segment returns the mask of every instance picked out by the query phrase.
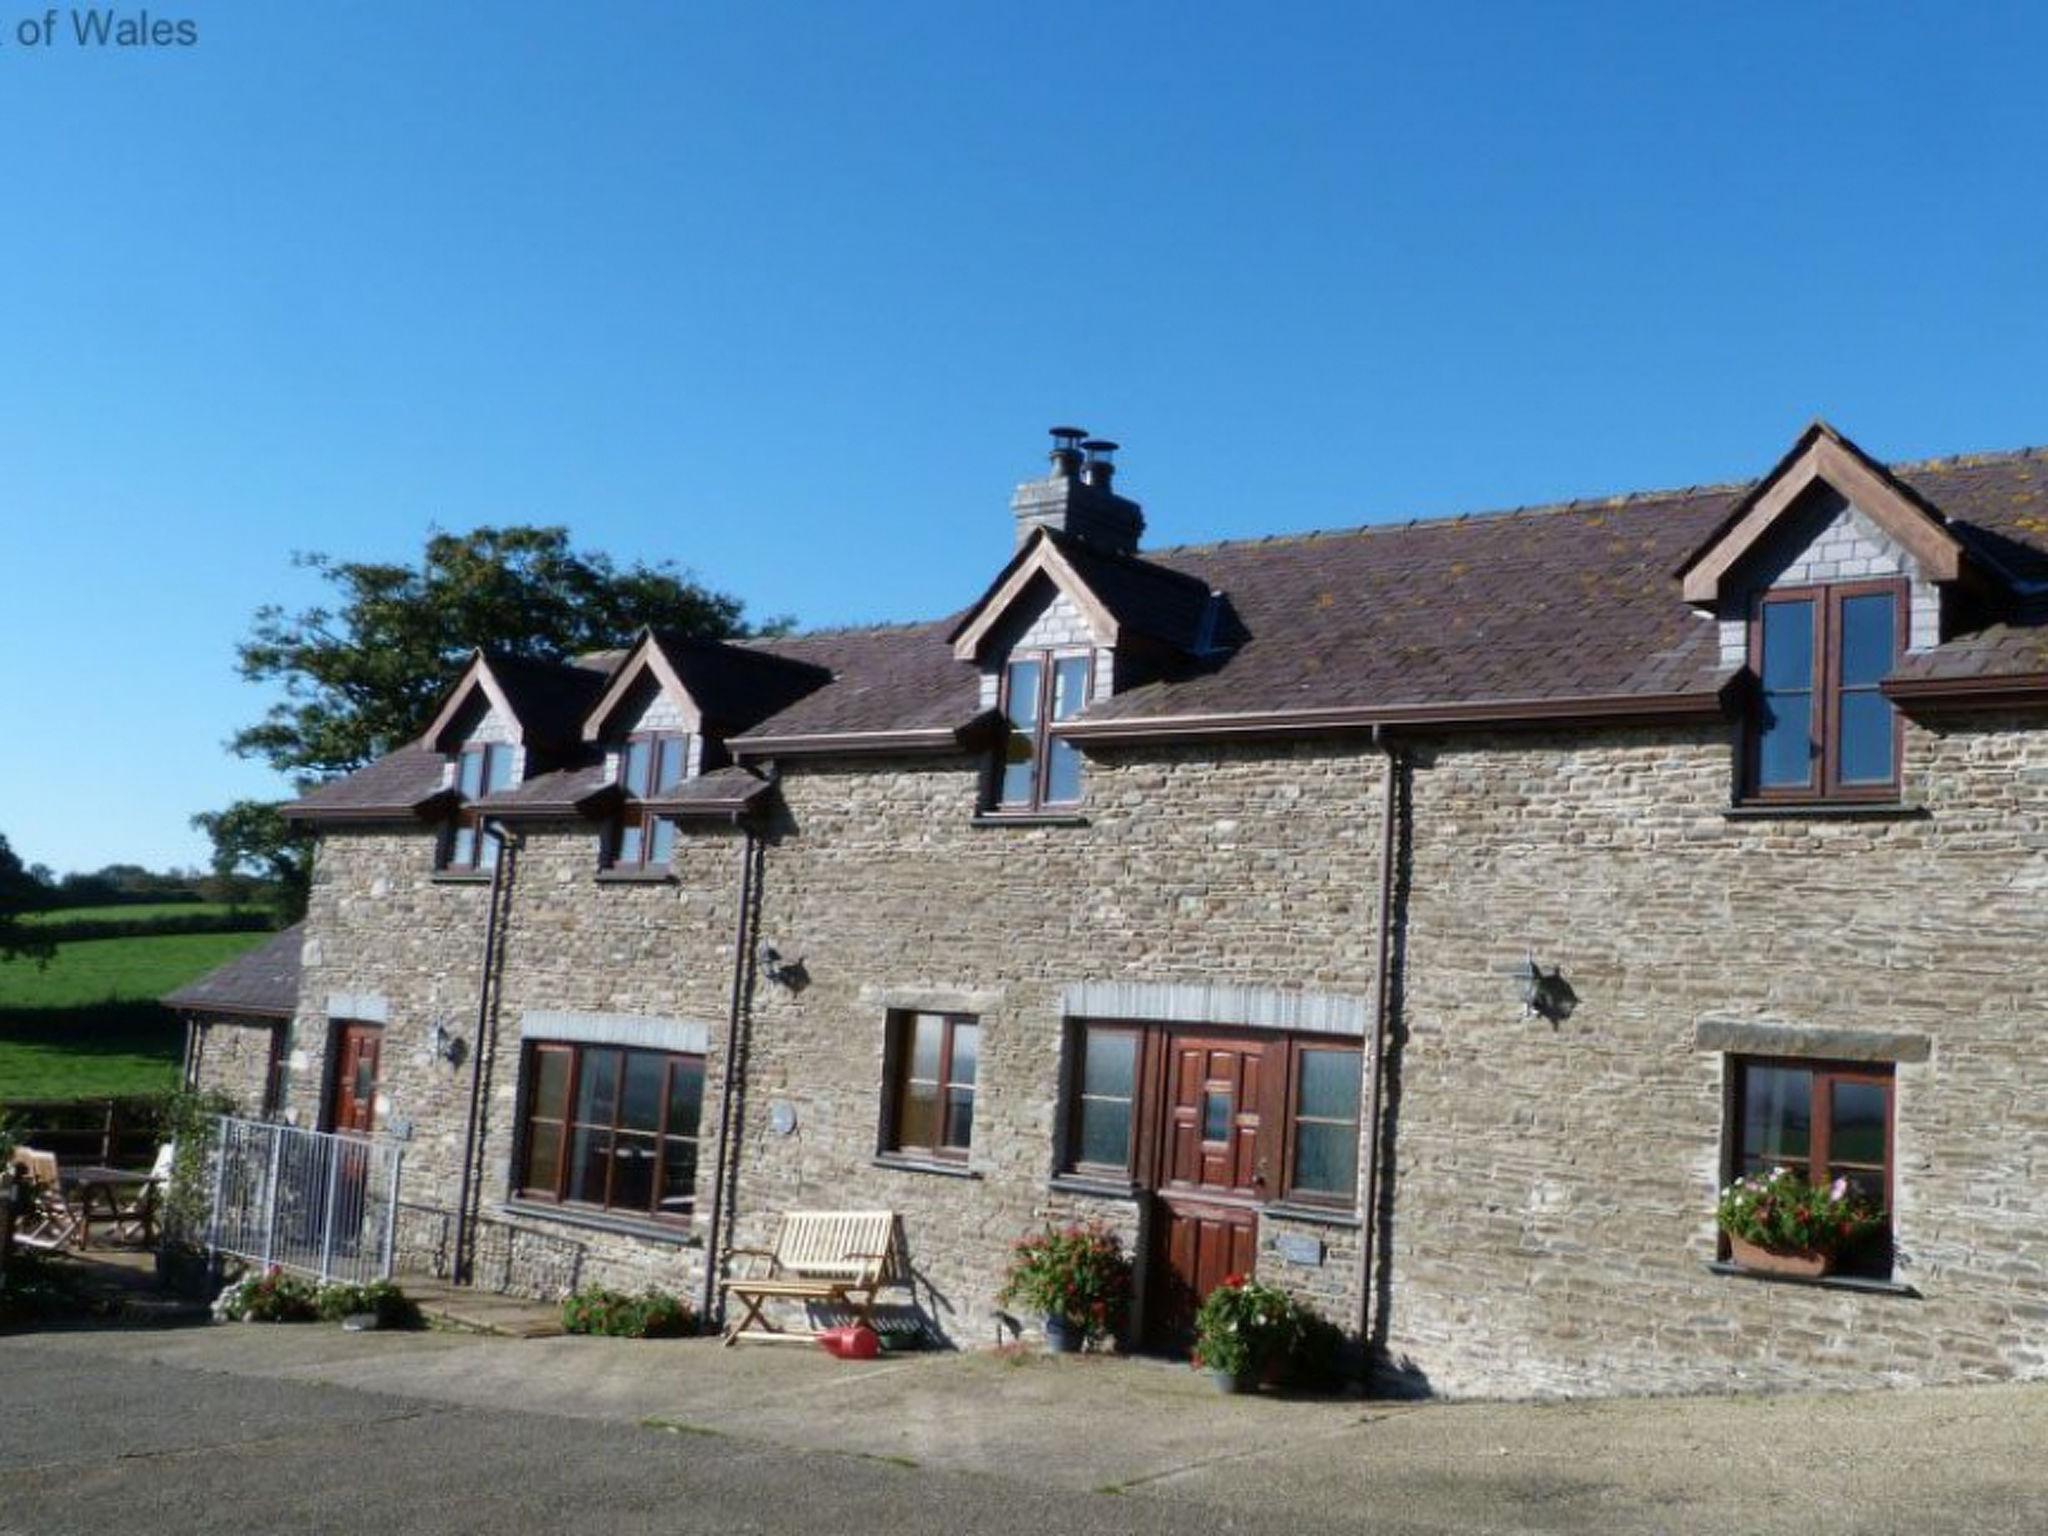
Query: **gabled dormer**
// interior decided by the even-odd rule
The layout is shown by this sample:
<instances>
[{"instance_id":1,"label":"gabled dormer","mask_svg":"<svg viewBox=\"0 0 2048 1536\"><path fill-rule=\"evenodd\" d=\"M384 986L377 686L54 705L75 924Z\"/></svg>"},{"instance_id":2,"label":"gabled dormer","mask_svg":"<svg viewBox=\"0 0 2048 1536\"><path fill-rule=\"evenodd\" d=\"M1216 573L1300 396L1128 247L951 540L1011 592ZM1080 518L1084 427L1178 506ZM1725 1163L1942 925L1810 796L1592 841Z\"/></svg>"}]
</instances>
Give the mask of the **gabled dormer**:
<instances>
[{"instance_id":1,"label":"gabled dormer","mask_svg":"<svg viewBox=\"0 0 2048 1536\"><path fill-rule=\"evenodd\" d=\"M589 667L488 654L480 650L474 654L419 742L441 758L443 827L436 868L451 875L488 873L496 864L498 844L483 829L493 802L517 798L521 786L571 761L579 749L576 729L603 674Z\"/></svg>"},{"instance_id":2,"label":"gabled dormer","mask_svg":"<svg viewBox=\"0 0 2048 1536\"><path fill-rule=\"evenodd\" d=\"M1004 745L991 768L984 809L992 815L1055 815L1076 810L1085 798L1080 754L1057 730L1095 702L1199 661L1216 647L1224 600L1200 579L1144 560L1135 551L1145 523L1138 504L1112 491L1114 444L1085 437L1078 429L1056 428L1050 475L1020 486L1011 502L1018 542L1013 558L951 633L954 655L980 672L982 706L1007 720Z\"/></svg>"},{"instance_id":3,"label":"gabled dormer","mask_svg":"<svg viewBox=\"0 0 2048 1536\"><path fill-rule=\"evenodd\" d=\"M726 741L831 680L824 669L738 644L648 631L635 640L581 725L582 741L603 753L605 781L612 787L614 805L600 855L603 869L619 875L664 875L673 859L678 822L698 815L729 819L758 797L766 782L731 764Z\"/></svg>"},{"instance_id":4,"label":"gabled dormer","mask_svg":"<svg viewBox=\"0 0 2048 1536\"><path fill-rule=\"evenodd\" d=\"M1982 578L1945 515L1825 422L1815 422L1782 460L1744 496L1679 570L1684 598L1716 619L1723 665L1744 671L1749 687L1738 798L1755 804L1896 801L1902 784L1903 730L1883 687L1903 659L1939 645L1960 611L1963 592Z\"/></svg>"}]
</instances>

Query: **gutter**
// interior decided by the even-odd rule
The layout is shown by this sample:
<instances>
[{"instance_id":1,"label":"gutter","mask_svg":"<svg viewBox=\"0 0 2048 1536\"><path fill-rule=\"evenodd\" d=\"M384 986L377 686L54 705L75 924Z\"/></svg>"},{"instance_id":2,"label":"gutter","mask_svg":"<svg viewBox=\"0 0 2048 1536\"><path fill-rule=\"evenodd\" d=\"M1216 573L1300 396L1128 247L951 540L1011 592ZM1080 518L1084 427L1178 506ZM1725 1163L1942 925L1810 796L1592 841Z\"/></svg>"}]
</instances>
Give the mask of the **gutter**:
<instances>
[{"instance_id":1,"label":"gutter","mask_svg":"<svg viewBox=\"0 0 2048 1536\"><path fill-rule=\"evenodd\" d=\"M1381 727L1374 727L1373 740L1384 752L1385 764L1382 803L1382 841L1379 897L1377 906L1376 969L1372 1050L1365 1056L1369 1078L1370 1130L1362 1218L1360 1261L1359 1333L1370 1371L1370 1353L1373 1343L1373 1305L1379 1225L1379 1178L1383 1145L1384 1068L1391 1006L1393 899L1395 889L1396 817L1399 806L1398 786L1402 760L1399 748Z\"/></svg>"},{"instance_id":2,"label":"gutter","mask_svg":"<svg viewBox=\"0 0 2048 1536\"><path fill-rule=\"evenodd\" d=\"M1403 727L1475 727L1588 721L1649 723L1715 717L1725 713L1726 682L1711 692L1545 698L1460 703L1330 707L1317 709L1143 718L1078 719L1050 727L1053 735L1080 745L1228 739L1264 739L1369 731L1377 739L1384 730Z\"/></svg>"},{"instance_id":3,"label":"gutter","mask_svg":"<svg viewBox=\"0 0 2048 1536\"><path fill-rule=\"evenodd\" d=\"M2000 705L2039 705L2048 701L2048 672L1997 676L1918 678L1892 678L1881 683L1880 693L1909 714Z\"/></svg>"},{"instance_id":4,"label":"gutter","mask_svg":"<svg viewBox=\"0 0 2048 1536\"><path fill-rule=\"evenodd\" d=\"M469 1254L472 1193L480 1183L480 1147L478 1143L486 1037L496 981L498 923L510 853L510 843L502 823L487 818L479 823L479 834L495 840L499 854L493 865L472 1052L472 1076L463 1149L462 1167L451 1268L451 1282L460 1286L471 1282L473 1267Z\"/></svg>"},{"instance_id":5,"label":"gutter","mask_svg":"<svg viewBox=\"0 0 2048 1536\"><path fill-rule=\"evenodd\" d=\"M704 1267L699 1318L708 1321L715 1313L719 1293L720 1237L728 1170L733 1164L737 1150L732 1146L731 1129L740 1076L737 1051L752 947L753 909L758 893L756 866L761 846L754 827L744 826L743 862L734 934L734 963L724 1050L720 1109L707 1235L704 1250Z\"/></svg>"}]
</instances>

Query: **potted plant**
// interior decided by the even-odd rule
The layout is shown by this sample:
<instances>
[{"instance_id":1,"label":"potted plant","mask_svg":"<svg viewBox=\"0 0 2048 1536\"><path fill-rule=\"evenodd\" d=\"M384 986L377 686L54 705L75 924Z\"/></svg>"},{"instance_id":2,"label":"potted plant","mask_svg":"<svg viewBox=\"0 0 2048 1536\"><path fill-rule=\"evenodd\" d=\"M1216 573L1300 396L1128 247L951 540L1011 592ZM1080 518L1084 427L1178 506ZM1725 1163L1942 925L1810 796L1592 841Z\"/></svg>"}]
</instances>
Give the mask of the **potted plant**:
<instances>
[{"instance_id":1,"label":"potted plant","mask_svg":"<svg viewBox=\"0 0 2048 1536\"><path fill-rule=\"evenodd\" d=\"M1191 1363L1207 1372L1220 1392L1247 1391L1285 1369L1300 1350L1308 1332L1309 1315L1290 1295L1243 1275L1230 1275L1203 1300L1195 1319L1196 1340Z\"/></svg>"},{"instance_id":2,"label":"potted plant","mask_svg":"<svg viewBox=\"0 0 2048 1536\"><path fill-rule=\"evenodd\" d=\"M1066 1354L1111 1335L1120 1327L1131 1293L1132 1267L1118 1234L1099 1222L1046 1230L1013 1243L1010 1271L1000 1298L1041 1316L1049 1352Z\"/></svg>"},{"instance_id":3,"label":"potted plant","mask_svg":"<svg viewBox=\"0 0 2048 1536\"><path fill-rule=\"evenodd\" d=\"M1728 1239L1732 1259L1744 1268L1768 1274L1815 1278L1829 1274L1840 1251L1881 1221L1881 1213L1839 1177L1826 1187L1814 1185L1783 1167L1741 1178L1722 1191L1717 1208L1717 1222Z\"/></svg>"}]
</instances>

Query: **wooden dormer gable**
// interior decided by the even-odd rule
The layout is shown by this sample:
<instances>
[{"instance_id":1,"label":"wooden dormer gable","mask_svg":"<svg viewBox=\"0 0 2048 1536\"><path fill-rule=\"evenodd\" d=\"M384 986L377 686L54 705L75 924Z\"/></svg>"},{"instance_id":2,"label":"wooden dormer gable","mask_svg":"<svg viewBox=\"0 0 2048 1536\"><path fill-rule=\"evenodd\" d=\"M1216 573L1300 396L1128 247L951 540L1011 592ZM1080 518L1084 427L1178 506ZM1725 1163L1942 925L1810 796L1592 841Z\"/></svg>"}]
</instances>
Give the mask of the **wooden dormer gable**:
<instances>
[{"instance_id":1,"label":"wooden dormer gable","mask_svg":"<svg viewBox=\"0 0 2048 1536\"><path fill-rule=\"evenodd\" d=\"M1970 573L1966 550L1942 514L1825 421L1816 421L1804 431L1789 453L1737 503L1711 536L1690 555L1678 572L1685 602L1707 609L1720 608L1733 594L1742 571L1765 553L1781 530L1793 523L1816 494L1832 493L1871 521L1913 561L1921 580L1933 583L1955 583Z\"/></svg>"},{"instance_id":2,"label":"wooden dormer gable","mask_svg":"<svg viewBox=\"0 0 2048 1536\"><path fill-rule=\"evenodd\" d=\"M951 638L956 658L963 661L981 661L987 648L1024 604L1040 600L1046 585L1073 604L1098 647L1111 648L1118 646L1121 626L1117 615L1093 588L1051 532L1041 528L1033 533L988 591L965 616Z\"/></svg>"},{"instance_id":3,"label":"wooden dormer gable","mask_svg":"<svg viewBox=\"0 0 2048 1536\"><path fill-rule=\"evenodd\" d=\"M516 746L526 746L527 728L515 706L510 692L490 659L480 648L472 656L419 742L434 752L446 754L457 751L473 732L480 719L492 718L502 735L496 737Z\"/></svg>"},{"instance_id":4,"label":"wooden dormer gable","mask_svg":"<svg viewBox=\"0 0 2048 1536\"><path fill-rule=\"evenodd\" d=\"M582 739L589 743L614 741L632 729L642 717L652 700L661 699L676 728L698 735L703 729L704 713L675 664L652 631L643 631L628 651L581 726Z\"/></svg>"},{"instance_id":5,"label":"wooden dormer gable","mask_svg":"<svg viewBox=\"0 0 2048 1536\"><path fill-rule=\"evenodd\" d=\"M832 680L827 669L750 645L646 630L635 640L582 720L580 734L585 743L613 742L632 730L644 713L658 702L666 727L718 741L756 724Z\"/></svg>"}]
</instances>

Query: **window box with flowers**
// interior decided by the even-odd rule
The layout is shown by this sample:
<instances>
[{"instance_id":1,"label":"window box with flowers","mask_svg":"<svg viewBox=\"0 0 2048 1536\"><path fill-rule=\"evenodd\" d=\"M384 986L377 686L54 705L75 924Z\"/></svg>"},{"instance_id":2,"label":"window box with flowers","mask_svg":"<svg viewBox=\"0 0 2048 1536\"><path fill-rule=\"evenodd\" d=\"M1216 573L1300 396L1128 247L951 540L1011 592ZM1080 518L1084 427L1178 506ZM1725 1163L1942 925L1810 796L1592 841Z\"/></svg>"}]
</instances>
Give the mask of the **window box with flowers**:
<instances>
[{"instance_id":1,"label":"window box with flowers","mask_svg":"<svg viewBox=\"0 0 2048 1536\"><path fill-rule=\"evenodd\" d=\"M1858 1193L1844 1176L1825 1186L1811 1184L1785 1167L1740 1178L1721 1192L1716 1219L1728 1242L1732 1259L1743 1268L1757 1273L1809 1279L1825 1277L1832 1271L1839 1254L1882 1223L1884 1214Z\"/></svg>"},{"instance_id":2,"label":"window box with flowers","mask_svg":"<svg viewBox=\"0 0 2048 1536\"><path fill-rule=\"evenodd\" d=\"M1051 1227L1013 1243L1010 1272L1000 1298L1004 1304L1016 1303L1042 1317L1048 1352L1067 1353L1113 1336L1122 1326L1132 1292L1132 1265L1116 1232L1099 1222L1056 1229Z\"/></svg>"}]
</instances>

